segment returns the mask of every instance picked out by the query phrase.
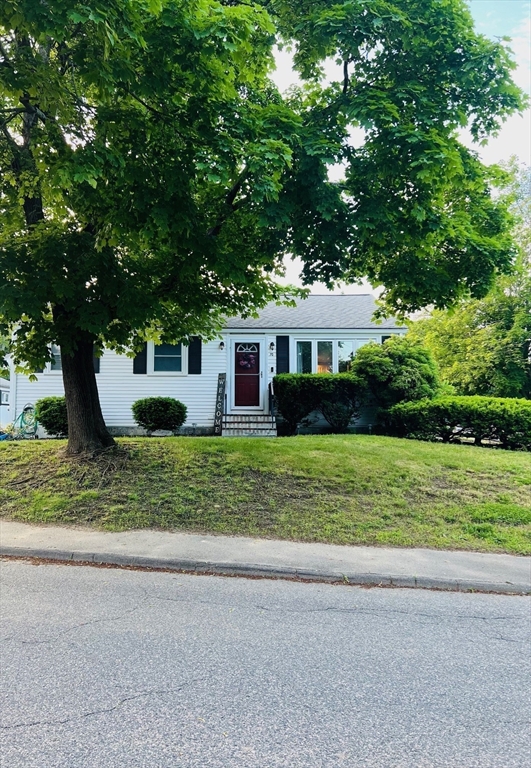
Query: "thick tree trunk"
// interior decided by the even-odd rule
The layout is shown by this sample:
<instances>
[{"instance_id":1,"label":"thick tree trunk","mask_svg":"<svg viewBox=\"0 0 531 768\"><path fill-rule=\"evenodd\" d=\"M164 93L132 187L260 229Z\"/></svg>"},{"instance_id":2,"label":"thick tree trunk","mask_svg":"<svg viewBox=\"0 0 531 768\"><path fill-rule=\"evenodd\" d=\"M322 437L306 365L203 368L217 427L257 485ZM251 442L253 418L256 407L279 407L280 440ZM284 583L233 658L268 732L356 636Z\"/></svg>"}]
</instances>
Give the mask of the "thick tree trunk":
<instances>
[{"instance_id":1,"label":"thick tree trunk","mask_svg":"<svg viewBox=\"0 0 531 768\"><path fill-rule=\"evenodd\" d=\"M102 415L93 364L93 356L94 348L92 342L78 342L76 351L71 355L62 354L62 366L68 421L68 442L67 453L74 455L85 454L95 454L115 444L105 425Z\"/></svg>"}]
</instances>

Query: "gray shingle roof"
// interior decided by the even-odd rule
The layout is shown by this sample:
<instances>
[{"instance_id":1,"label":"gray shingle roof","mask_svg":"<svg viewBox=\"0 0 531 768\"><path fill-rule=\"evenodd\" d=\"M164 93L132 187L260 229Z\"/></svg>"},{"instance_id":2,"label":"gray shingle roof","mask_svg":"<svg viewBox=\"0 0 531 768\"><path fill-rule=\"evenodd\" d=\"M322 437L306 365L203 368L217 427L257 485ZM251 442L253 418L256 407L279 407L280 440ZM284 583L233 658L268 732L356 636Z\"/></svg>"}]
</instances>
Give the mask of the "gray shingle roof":
<instances>
[{"instance_id":1,"label":"gray shingle roof","mask_svg":"<svg viewBox=\"0 0 531 768\"><path fill-rule=\"evenodd\" d=\"M296 307L278 306L273 302L267 305L260 313L259 317L243 319L239 317L230 318L226 324L226 329L287 329L376 329L393 329L402 328L394 318L389 318L378 324L371 319L377 305L374 298L371 294L353 295L311 295L302 300L298 300Z\"/></svg>"}]
</instances>

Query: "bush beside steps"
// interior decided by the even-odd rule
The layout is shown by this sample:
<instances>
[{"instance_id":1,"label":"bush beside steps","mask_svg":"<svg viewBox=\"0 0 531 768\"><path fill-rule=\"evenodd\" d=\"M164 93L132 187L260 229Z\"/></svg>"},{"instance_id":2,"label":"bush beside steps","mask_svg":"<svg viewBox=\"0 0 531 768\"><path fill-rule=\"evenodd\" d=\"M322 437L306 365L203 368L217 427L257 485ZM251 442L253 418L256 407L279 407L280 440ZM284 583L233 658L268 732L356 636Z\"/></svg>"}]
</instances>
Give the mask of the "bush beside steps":
<instances>
[{"instance_id":1,"label":"bush beside steps","mask_svg":"<svg viewBox=\"0 0 531 768\"><path fill-rule=\"evenodd\" d=\"M364 398L365 388L358 378L350 374L340 373L336 374L280 374L275 377L274 382L276 409L283 419L286 426L286 434L291 435L296 433L298 425L306 419L314 411L319 411L329 424L332 431L336 433L346 433L353 420L357 418Z\"/></svg>"}]
</instances>

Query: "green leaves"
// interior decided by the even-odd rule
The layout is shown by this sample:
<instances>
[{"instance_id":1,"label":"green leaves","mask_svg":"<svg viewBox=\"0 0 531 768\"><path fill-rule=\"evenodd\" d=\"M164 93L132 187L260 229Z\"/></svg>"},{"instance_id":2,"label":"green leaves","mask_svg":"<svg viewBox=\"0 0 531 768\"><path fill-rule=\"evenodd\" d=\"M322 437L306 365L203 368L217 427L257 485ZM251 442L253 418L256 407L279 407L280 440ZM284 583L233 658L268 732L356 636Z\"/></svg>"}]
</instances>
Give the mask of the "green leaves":
<instances>
[{"instance_id":1,"label":"green leaves","mask_svg":"<svg viewBox=\"0 0 531 768\"><path fill-rule=\"evenodd\" d=\"M352 364L351 372L372 395L378 405L387 409L396 403L404 401L414 401L433 397L440 391L441 385L436 364L428 349L407 337L395 337L389 339L382 345L371 343L360 348L356 354Z\"/></svg>"},{"instance_id":2,"label":"green leaves","mask_svg":"<svg viewBox=\"0 0 531 768\"><path fill-rule=\"evenodd\" d=\"M531 173L529 168L519 167L514 161L508 166L511 173L507 175L497 172L498 182L506 187L504 197L514 218L513 223L514 238L520 250L512 274L498 277L488 294L482 300L466 297L449 311L434 311L429 318L412 323L410 335L428 345L439 365L443 378L455 387L458 393L465 395L490 395L502 397L531 397L531 366L529 342L531 335L531 256L530 249L531 197L529 193ZM488 219L487 225L497 227L496 223Z\"/></svg>"},{"instance_id":3,"label":"green leaves","mask_svg":"<svg viewBox=\"0 0 531 768\"><path fill-rule=\"evenodd\" d=\"M248 313L285 293L274 281L286 252L302 258L304 281L357 280L365 276L385 286L386 307L405 312L428 303L443 306L465 293L484 295L497 271L506 271L513 257L505 202L491 197L492 177L456 139L455 130L466 123L479 140L523 103L511 79L507 49L476 35L462 0L337 0L276 0L244 3L171 0L60 0L46 5L29 0L9 0L0 6L0 217L0 323L7 333L19 328L13 349L16 359L40 366L52 341L68 348L85 336L121 351L152 335L175 342L197 333L211 337L227 314ZM283 97L270 80L275 40L291 44L304 84ZM343 63L343 79L325 86L320 79L327 56ZM331 165L343 165L346 177L337 183L328 180ZM364 126L365 144L353 147L352 128Z\"/></svg>"}]
</instances>

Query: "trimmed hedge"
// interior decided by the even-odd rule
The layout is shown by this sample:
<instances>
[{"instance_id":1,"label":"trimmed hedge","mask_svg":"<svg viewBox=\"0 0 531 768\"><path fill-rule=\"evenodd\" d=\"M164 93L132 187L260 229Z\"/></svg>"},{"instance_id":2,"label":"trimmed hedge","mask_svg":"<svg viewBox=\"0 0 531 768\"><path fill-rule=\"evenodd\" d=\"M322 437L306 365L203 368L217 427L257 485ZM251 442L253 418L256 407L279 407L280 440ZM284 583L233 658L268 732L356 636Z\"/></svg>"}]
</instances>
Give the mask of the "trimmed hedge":
<instances>
[{"instance_id":1,"label":"trimmed hedge","mask_svg":"<svg viewBox=\"0 0 531 768\"><path fill-rule=\"evenodd\" d=\"M359 415L359 411L365 392L363 385L358 379L350 374L279 374L274 379L274 385L276 408L286 424L288 433L292 435L296 433L298 425L314 411L320 411L330 426L332 431L338 433L346 432L352 421Z\"/></svg>"},{"instance_id":2,"label":"trimmed hedge","mask_svg":"<svg viewBox=\"0 0 531 768\"><path fill-rule=\"evenodd\" d=\"M149 433L160 430L169 431L175 431L186 421L187 407L181 402L173 398L167 397L149 397L135 401L132 406L133 415L135 422Z\"/></svg>"},{"instance_id":3,"label":"trimmed hedge","mask_svg":"<svg viewBox=\"0 0 531 768\"><path fill-rule=\"evenodd\" d=\"M454 396L397 404L387 411L383 418L387 432L396 436L407 437L425 440L441 440L445 442L454 442L463 437L472 438L478 446L485 440L499 442L503 448L517 450L531 450L531 401L522 399L485 397L481 396Z\"/></svg>"},{"instance_id":4,"label":"trimmed hedge","mask_svg":"<svg viewBox=\"0 0 531 768\"><path fill-rule=\"evenodd\" d=\"M37 420L43 427L49 435L60 437L68 437L68 425L66 401L64 396L48 396L37 401L35 407Z\"/></svg>"}]
</instances>

